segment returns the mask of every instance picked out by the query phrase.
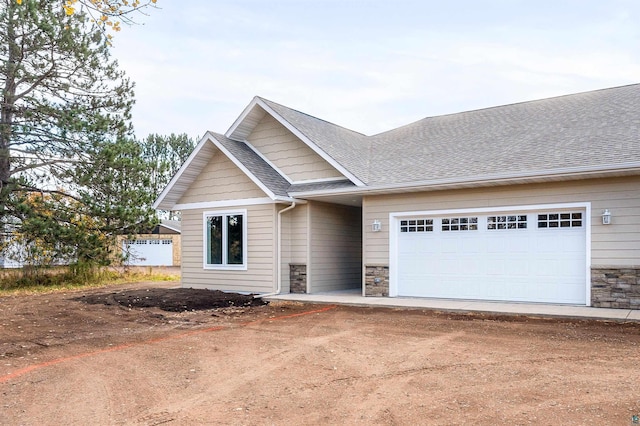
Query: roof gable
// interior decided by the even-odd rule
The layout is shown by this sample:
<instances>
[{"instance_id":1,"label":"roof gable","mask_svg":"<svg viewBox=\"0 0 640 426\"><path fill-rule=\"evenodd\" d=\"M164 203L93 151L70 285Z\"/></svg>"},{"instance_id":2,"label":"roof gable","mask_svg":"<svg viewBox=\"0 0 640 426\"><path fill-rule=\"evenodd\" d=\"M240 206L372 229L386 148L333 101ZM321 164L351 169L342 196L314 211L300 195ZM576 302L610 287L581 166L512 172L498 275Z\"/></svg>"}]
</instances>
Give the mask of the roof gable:
<instances>
[{"instance_id":1,"label":"roof gable","mask_svg":"<svg viewBox=\"0 0 640 426\"><path fill-rule=\"evenodd\" d=\"M363 179L366 179L366 159L368 154L366 136L267 100L256 96L225 134L226 137L233 140L244 141L263 118L265 114L269 114L277 120L323 159L357 186L364 186ZM361 152L356 152L359 147Z\"/></svg>"},{"instance_id":2,"label":"roof gable","mask_svg":"<svg viewBox=\"0 0 640 426\"><path fill-rule=\"evenodd\" d=\"M206 134L196 146L190 155L160 194L152 206L154 209L169 210L173 210L173 206L178 202L184 192L197 177L203 169L208 163L215 151L215 146L211 144L209 139Z\"/></svg>"},{"instance_id":3,"label":"roof gable","mask_svg":"<svg viewBox=\"0 0 640 426\"><path fill-rule=\"evenodd\" d=\"M175 207L178 210L185 206L201 205L203 203L219 202L242 199L256 199L265 198L265 192L225 154L219 150L217 150L198 176L182 194Z\"/></svg>"},{"instance_id":4,"label":"roof gable","mask_svg":"<svg viewBox=\"0 0 640 426\"><path fill-rule=\"evenodd\" d=\"M246 143L251 147L292 184L308 181L341 180L346 180L345 176L320 156L272 116L267 113L246 138Z\"/></svg>"},{"instance_id":5,"label":"roof gable","mask_svg":"<svg viewBox=\"0 0 640 426\"><path fill-rule=\"evenodd\" d=\"M290 184L244 143L231 140L219 134L207 132L191 154L154 203L152 208L167 210L172 210L212 159L215 153L219 151L230 160L256 185L270 198L275 201L288 199L287 190Z\"/></svg>"}]
</instances>

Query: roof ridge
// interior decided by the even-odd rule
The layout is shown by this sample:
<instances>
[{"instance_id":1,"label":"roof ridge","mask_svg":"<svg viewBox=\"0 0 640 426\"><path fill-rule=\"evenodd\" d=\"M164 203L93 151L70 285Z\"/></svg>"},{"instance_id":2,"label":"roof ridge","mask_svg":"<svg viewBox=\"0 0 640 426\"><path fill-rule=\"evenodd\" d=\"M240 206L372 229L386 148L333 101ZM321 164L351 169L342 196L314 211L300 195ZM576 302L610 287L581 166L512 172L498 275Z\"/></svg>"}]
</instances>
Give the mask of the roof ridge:
<instances>
[{"instance_id":1,"label":"roof ridge","mask_svg":"<svg viewBox=\"0 0 640 426\"><path fill-rule=\"evenodd\" d=\"M342 129L365 137L371 137L367 135L355 130L346 127L329 121L299 110L279 103L265 98L260 96L255 97L259 99L268 104L274 104L278 106L311 118Z\"/></svg>"}]
</instances>

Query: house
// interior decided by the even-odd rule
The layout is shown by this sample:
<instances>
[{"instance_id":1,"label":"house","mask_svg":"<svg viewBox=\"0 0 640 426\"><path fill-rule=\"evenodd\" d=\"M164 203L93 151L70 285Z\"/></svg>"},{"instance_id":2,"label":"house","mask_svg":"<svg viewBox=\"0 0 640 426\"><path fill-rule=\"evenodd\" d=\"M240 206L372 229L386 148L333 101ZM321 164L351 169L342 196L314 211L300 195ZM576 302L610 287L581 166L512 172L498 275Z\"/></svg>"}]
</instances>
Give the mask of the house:
<instances>
[{"instance_id":1,"label":"house","mask_svg":"<svg viewBox=\"0 0 640 426\"><path fill-rule=\"evenodd\" d=\"M140 234L131 239L121 236L118 240L118 244L126 256L125 263L128 266L179 266L181 261L181 222L174 220L163 220L147 233Z\"/></svg>"},{"instance_id":2,"label":"house","mask_svg":"<svg viewBox=\"0 0 640 426\"><path fill-rule=\"evenodd\" d=\"M359 288L365 296L392 297L400 296L585 305L601 307L640 308L640 93L638 84L428 118L373 136L364 135L259 97L253 99L225 134L207 132L188 159L154 203L155 209L182 210L182 286L264 294L295 292L313 293Z\"/></svg>"}]
</instances>

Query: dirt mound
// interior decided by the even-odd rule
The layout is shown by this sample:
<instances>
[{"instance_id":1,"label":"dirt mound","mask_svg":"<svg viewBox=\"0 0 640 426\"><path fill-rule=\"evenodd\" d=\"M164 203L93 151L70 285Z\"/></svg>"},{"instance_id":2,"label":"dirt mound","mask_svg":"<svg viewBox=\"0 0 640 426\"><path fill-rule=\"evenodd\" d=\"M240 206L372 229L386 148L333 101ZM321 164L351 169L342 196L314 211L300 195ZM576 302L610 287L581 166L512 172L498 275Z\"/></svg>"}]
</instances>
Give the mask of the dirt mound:
<instances>
[{"instance_id":1,"label":"dirt mound","mask_svg":"<svg viewBox=\"0 0 640 426\"><path fill-rule=\"evenodd\" d=\"M109 293L88 294L72 299L89 304L101 304L109 306L118 305L129 308L143 308L156 307L164 311L177 312L202 310L231 307L239 307L260 306L268 303L251 295L246 295L235 293L227 293L216 290L195 289L187 288L167 289L159 288L129 290Z\"/></svg>"}]
</instances>

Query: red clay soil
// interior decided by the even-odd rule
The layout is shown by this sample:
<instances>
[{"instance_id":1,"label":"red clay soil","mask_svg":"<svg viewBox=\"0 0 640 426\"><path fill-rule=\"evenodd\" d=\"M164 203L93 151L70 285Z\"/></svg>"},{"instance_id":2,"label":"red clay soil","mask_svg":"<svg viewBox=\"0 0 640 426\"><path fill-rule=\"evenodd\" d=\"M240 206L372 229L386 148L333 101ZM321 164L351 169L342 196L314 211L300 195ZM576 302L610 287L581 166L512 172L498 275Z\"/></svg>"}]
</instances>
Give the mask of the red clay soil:
<instances>
[{"instance_id":1,"label":"red clay soil","mask_svg":"<svg viewBox=\"0 0 640 426\"><path fill-rule=\"evenodd\" d=\"M631 425L640 413L640 323L564 320L525 317L452 314L422 310L343 307L284 303L254 306L246 296L235 295L232 304L221 295L159 288L156 282L78 292L0 298L0 424L15 425L95 424L158 425L224 424L237 425L271 424L282 425L298 424L557 425ZM227 306L211 308L212 299Z\"/></svg>"}]
</instances>

